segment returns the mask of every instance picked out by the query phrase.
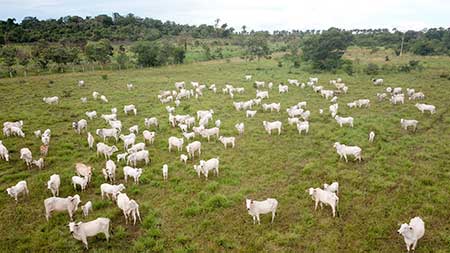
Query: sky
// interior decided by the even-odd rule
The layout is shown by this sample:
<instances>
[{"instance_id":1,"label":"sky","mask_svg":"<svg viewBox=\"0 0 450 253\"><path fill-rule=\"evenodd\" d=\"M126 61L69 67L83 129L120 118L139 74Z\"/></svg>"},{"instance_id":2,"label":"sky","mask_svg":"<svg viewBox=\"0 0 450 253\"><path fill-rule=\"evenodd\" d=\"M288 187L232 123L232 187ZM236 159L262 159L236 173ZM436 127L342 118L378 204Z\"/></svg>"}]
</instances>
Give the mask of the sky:
<instances>
[{"instance_id":1,"label":"sky","mask_svg":"<svg viewBox=\"0 0 450 253\"><path fill-rule=\"evenodd\" d=\"M183 24L197 25L202 24L213 24L218 17L221 24L226 23L239 31L244 24L248 30L289 30L326 29L330 27L335 27L347 29L361 28L396 28L403 31L408 30L420 30L424 28L439 27L450 28L450 0L307 0L195 0L135 0L127 1L107 0L0 0L0 19L15 18L20 21L27 16L36 17L40 19L57 18L70 15L75 15L83 17L104 14L111 15L114 11L124 15L131 13L141 17L149 17L159 19L164 21L168 20Z\"/></svg>"}]
</instances>

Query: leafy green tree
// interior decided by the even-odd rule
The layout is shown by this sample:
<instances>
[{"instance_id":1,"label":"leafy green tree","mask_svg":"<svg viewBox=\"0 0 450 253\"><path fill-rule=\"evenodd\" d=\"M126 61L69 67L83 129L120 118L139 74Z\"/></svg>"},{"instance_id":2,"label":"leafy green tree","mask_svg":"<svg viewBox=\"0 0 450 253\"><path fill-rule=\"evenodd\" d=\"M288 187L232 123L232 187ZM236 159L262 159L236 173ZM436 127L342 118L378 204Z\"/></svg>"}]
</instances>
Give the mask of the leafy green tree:
<instances>
[{"instance_id":1,"label":"leafy green tree","mask_svg":"<svg viewBox=\"0 0 450 253\"><path fill-rule=\"evenodd\" d=\"M26 50L20 49L18 50L17 51L17 56L18 62L22 67L23 65L24 71L24 75L26 78L27 74L27 67L30 62L31 58L31 55Z\"/></svg>"},{"instance_id":2,"label":"leafy green tree","mask_svg":"<svg viewBox=\"0 0 450 253\"><path fill-rule=\"evenodd\" d=\"M293 67L297 68L300 67L300 58L301 60L300 51L300 43L298 39L296 39L289 41L289 42L286 49L288 52L289 53L285 54L284 59L288 60L288 61L292 62L293 66Z\"/></svg>"},{"instance_id":3,"label":"leafy green tree","mask_svg":"<svg viewBox=\"0 0 450 253\"><path fill-rule=\"evenodd\" d=\"M49 43L43 40L40 40L37 44L37 45L33 47L32 52L32 56L34 60L40 67L43 70L47 69L50 61L50 56Z\"/></svg>"},{"instance_id":4,"label":"leafy green tree","mask_svg":"<svg viewBox=\"0 0 450 253\"><path fill-rule=\"evenodd\" d=\"M87 58L91 61L96 62L101 64L102 66L110 61L111 57L113 54L113 48L110 41L106 39L101 39L100 41L96 42L88 42L85 48L85 53Z\"/></svg>"},{"instance_id":5,"label":"leafy green tree","mask_svg":"<svg viewBox=\"0 0 450 253\"><path fill-rule=\"evenodd\" d=\"M177 64L182 64L184 62L185 56L185 50L183 48L177 47L174 50L173 55L174 53L174 63Z\"/></svg>"},{"instance_id":6,"label":"leafy green tree","mask_svg":"<svg viewBox=\"0 0 450 253\"><path fill-rule=\"evenodd\" d=\"M261 57L266 57L270 55L270 50L268 45L268 41L267 34L261 33L255 33L248 39L245 45L246 47L246 54L248 58L253 59L255 56L259 61Z\"/></svg>"},{"instance_id":7,"label":"leafy green tree","mask_svg":"<svg viewBox=\"0 0 450 253\"><path fill-rule=\"evenodd\" d=\"M303 52L303 60L311 62L314 69L323 70L333 70L337 68L341 65L341 58L351 41L351 36L350 32L342 31L336 28L330 28L328 31L324 31L320 34L312 35L306 38L303 42L302 48Z\"/></svg>"},{"instance_id":8,"label":"leafy green tree","mask_svg":"<svg viewBox=\"0 0 450 253\"><path fill-rule=\"evenodd\" d=\"M117 63L119 67L119 69L126 68L126 65L129 60L129 58L127 54L126 55L126 50L123 45L120 45L119 48L118 52L115 58Z\"/></svg>"},{"instance_id":9,"label":"leafy green tree","mask_svg":"<svg viewBox=\"0 0 450 253\"><path fill-rule=\"evenodd\" d=\"M207 43L203 43L202 46L202 48L204 52L205 58L206 60L210 60L214 58L213 57L211 53L211 49Z\"/></svg>"},{"instance_id":10,"label":"leafy green tree","mask_svg":"<svg viewBox=\"0 0 450 253\"><path fill-rule=\"evenodd\" d=\"M11 46L5 46L1 49L1 53L0 56L3 60L3 62L8 68L9 74L11 78L13 77L14 69L13 67L16 63L16 58L17 50L15 47Z\"/></svg>"},{"instance_id":11,"label":"leafy green tree","mask_svg":"<svg viewBox=\"0 0 450 253\"><path fill-rule=\"evenodd\" d=\"M159 49L159 44L155 42L143 41L138 41L132 46L131 51L136 54L137 62L140 65L144 67L157 66L161 65L160 64L159 60L160 58L158 57L160 48Z\"/></svg>"}]
</instances>

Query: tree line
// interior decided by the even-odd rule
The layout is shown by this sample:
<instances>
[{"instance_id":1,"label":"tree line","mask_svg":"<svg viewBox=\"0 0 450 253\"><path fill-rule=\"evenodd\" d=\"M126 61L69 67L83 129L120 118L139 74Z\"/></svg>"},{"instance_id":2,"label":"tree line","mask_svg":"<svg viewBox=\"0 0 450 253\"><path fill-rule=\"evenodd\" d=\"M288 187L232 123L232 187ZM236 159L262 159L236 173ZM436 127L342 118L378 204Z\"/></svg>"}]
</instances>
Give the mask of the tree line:
<instances>
[{"instance_id":1,"label":"tree line","mask_svg":"<svg viewBox=\"0 0 450 253\"><path fill-rule=\"evenodd\" d=\"M86 64L94 64L103 69L106 65L114 64L120 69L126 68L127 65L131 64L138 67L148 67L159 66L169 64L180 64L184 62L185 56L184 48L166 40L150 41L138 41L134 43L129 47L122 45L115 48L109 40L105 39L97 41L89 41L82 47L60 43L50 43L47 41L41 40L35 43L30 47L23 47L15 45L9 45L3 46L0 50L0 59L7 68L10 78L16 75L16 66L20 65L24 71L24 76L27 76L29 66L33 63L38 69L38 71L48 71L50 64L56 65L56 71L63 72L69 65L73 68L78 67L84 69Z\"/></svg>"},{"instance_id":2,"label":"tree line","mask_svg":"<svg viewBox=\"0 0 450 253\"><path fill-rule=\"evenodd\" d=\"M225 38L230 36L234 32L234 28L230 27L225 23L219 25L220 19L217 19L213 25L209 25L203 24L198 26L192 25L184 25L169 21L163 22L161 20L149 18L143 18L130 14L123 16L115 12L112 16L104 15L100 15L93 17L68 16L55 19L40 20L35 17L25 17L19 24L14 18L10 18L4 21L0 19L0 44L17 43L25 43L36 42L40 40L45 40L49 42L76 43L81 44L87 41L98 41L102 39L107 39L111 41L121 41L156 40L164 36L175 36L187 34L195 38Z\"/></svg>"}]
</instances>

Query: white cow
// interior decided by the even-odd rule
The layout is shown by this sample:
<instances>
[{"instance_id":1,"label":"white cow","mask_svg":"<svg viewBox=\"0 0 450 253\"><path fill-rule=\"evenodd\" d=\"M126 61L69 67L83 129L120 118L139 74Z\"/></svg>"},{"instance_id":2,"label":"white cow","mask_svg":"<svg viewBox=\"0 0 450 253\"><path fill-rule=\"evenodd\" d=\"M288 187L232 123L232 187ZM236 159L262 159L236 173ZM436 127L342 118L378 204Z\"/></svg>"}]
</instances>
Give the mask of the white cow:
<instances>
[{"instance_id":1,"label":"white cow","mask_svg":"<svg viewBox=\"0 0 450 253\"><path fill-rule=\"evenodd\" d=\"M409 252L412 245L412 249L414 252L417 245L418 240L422 238L425 232L425 225L423 221L420 217L415 217L411 219L409 224L403 223L398 231L398 233L402 235L406 244L407 251Z\"/></svg>"},{"instance_id":2,"label":"white cow","mask_svg":"<svg viewBox=\"0 0 450 253\"><path fill-rule=\"evenodd\" d=\"M372 130L369 134L369 142L373 143L371 142L373 142L375 137L375 134Z\"/></svg>"},{"instance_id":3,"label":"white cow","mask_svg":"<svg viewBox=\"0 0 450 253\"><path fill-rule=\"evenodd\" d=\"M105 158L106 159L110 159L110 158L113 153L118 151L118 149L115 145L111 146L109 146L101 142L99 144L98 142L96 146L97 148L97 155L99 154L103 154Z\"/></svg>"},{"instance_id":4,"label":"white cow","mask_svg":"<svg viewBox=\"0 0 450 253\"><path fill-rule=\"evenodd\" d=\"M52 193L53 197L59 196L60 178L61 177L57 174L54 174L50 176L50 180L47 183L47 189L49 189Z\"/></svg>"},{"instance_id":5,"label":"white cow","mask_svg":"<svg viewBox=\"0 0 450 253\"><path fill-rule=\"evenodd\" d=\"M87 121L84 119L82 119L77 122L72 122L72 126L78 134L81 134L81 132L83 129L87 130Z\"/></svg>"},{"instance_id":6,"label":"white cow","mask_svg":"<svg viewBox=\"0 0 450 253\"><path fill-rule=\"evenodd\" d=\"M89 149L92 149L95 141L94 138L90 132L88 132L88 136L87 139L89 147Z\"/></svg>"},{"instance_id":7,"label":"white cow","mask_svg":"<svg viewBox=\"0 0 450 253\"><path fill-rule=\"evenodd\" d=\"M356 146L347 146L338 142L335 142L333 146L336 150L340 157L341 160L343 156L344 157L346 162L348 162L347 155L352 155L356 158L354 159L357 160L361 161L362 159L361 154L362 150L360 147Z\"/></svg>"},{"instance_id":8,"label":"white cow","mask_svg":"<svg viewBox=\"0 0 450 253\"><path fill-rule=\"evenodd\" d=\"M85 112L85 114L91 121L92 119L97 117L97 113L94 109L94 111L89 111Z\"/></svg>"},{"instance_id":9,"label":"white cow","mask_svg":"<svg viewBox=\"0 0 450 253\"><path fill-rule=\"evenodd\" d=\"M153 144L155 139L156 134L155 132L151 132L147 130L144 130L143 132L143 136L146 143L147 140L150 144Z\"/></svg>"},{"instance_id":10,"label":"white cow","mask_svg":"<svg viewBox=\"0 0 450 253\"><path fill-rule=\"evenodd\" d=\"M111 129L98 129L97 128L96 133L99 137L103 138L104 142L106 142L106 138L113 138L117 141L116 142L118 141L118 136L119 132L118 130L114 128L109 128Z\"/></svg>"},{"instance_id":11,"label":"white cow","mask_svg":"<svg viewBox=\"0 0 450 253\"><path fill-rule=\"evenodd\" d=\"M59 97L55 96L53 97L45 97L44 96L43 101L46 103L50 105L54 104L58 104L59 100Z\"/></svg>"},{"instance_id":12,"label":"white cow","mask_svg":"<svg viewBox=\"0 0 450 253\"><path fill-rule=\"evenodd\" d=\"M77 187L75 186L79 185L81 186L81 190L84 191L87 185L88 181L89 180L85 177L75 176L72 177L72 183L75 191Z\"/></svg>"},{"instance_id":13,"label":"white cow","mask_svg":"<svg viewBox=\"0 0 450 253\"><path fill-rule=\"evenodd\" d=\"M311 197L315 202L315 210L318 210L317 209L319 202L322 209L323 205L323 204L330 205L332 209L333 218L334 216L335 218L336 214L336 212L339 217L339 213L337 209L338 205L339 198L338 197L335 193L317 188L309 188L308 192Z\"/></svg>"},{"instance_id":14,"label":"white cow","mask_svg":"<svg viewBox=\"0 0 450 253\"><path fill-rule=\"evenodd\" d=\"M123 169L124 177L125 182L127 182L128 175L129 176L133 178L135 183L138 184L139 184L139 179L143 172L142 168L133 168L129 166L125 166Z\"/></svg>"},{"instance_id":15,"label":"white cow","mask_svg":"<svg viewBox=\"0 0 450 253\"><path fill-rule=\"evenodd\" d=\"M110 218L98 218L88 222L77 222L79 223L71 222L69 224L69 228L72 235L76 240L82 241L87 249L88 249L87 237L91 237L95 236L100 233L104 233L107 241L109 241L110 234L109 236Z\"/></svg>"},{"instance_id":16,"label":"white cow","mask_svg":"<svg viewBox=\"0 0 450 253\"><path fill-rule=\"evenodd\" d=\"M179 138L172 136L173 137L169 137L168 142L169 146L168 147L170 153L172 148L172 147L176 147L178 151L181 151L184 143L184 139L183 138Z\"/></svg>"},{"instance_id":17,"label":"white cow","mask_svg":"<svg viewBox=\"0 0 450 253\"><path fill-rule=\"evenodd\" d=\"M29 192L26 181L25 180L21 180L23 181L20 181L14 186L7 188L6 190L8 194L9 195L14 198L17 203L19 194L26 194L28 197L29 193Z\"/></svg>"},{"instance_id":18,"label":"white cow","mask_svg":"<svg viewBox=\"0 0 450 253\"><path fill-rule=\"evenodd\" d=\"M135 168L138 161L145 161L146 166L150 161L149 152L146 150L142 150L137 152L136 152L129 155L127 159L127 165L128 165L132 164Z\"/></svg>"},{"instance_id":19,"label":"white cow","mask_svg":"<svg viewBox=\"0 0 450 253\"><path fill-rule=\"evenodd\" d=\"M309 131L309 122L307 121L301 121L303 122L298 122L297 125L297 129L300 135L303 132L301 131L305 131L306 135Z\"/></svg>"},{"instance_id":20,"label":"white cow","mask_svg":"<svg viewBox=\"0 0 450 253\"><path fill-rule=\"evenodd\" d=\"M9 162L9 153L8 149L4 146L1 140L0 141L0 158L5 160L5 161Z\"/></svg>"},{"instance_id":21,"label":"white cow","mask_svg":"<svg viewBox=\"0 0 450 253\"><path fill-rule=\"evenodd\" d=\"M135 105L131 104L129 105L125 105L124 108L124 112L127 116L129 112L133 112L135 116L136 114L137 116L137 110Z\"/></svg>"},{"instance_id":22,"label":"white cow","mask_svg":"<svg viewBox=\"0 0 450 253\"><path fill-rule=\"evenodd\" d=\"M164 181L167 181L168 177L168 165L166 164L164 164L162 168L162 172Z\"/></svg>"},{"instance_id":23,"label":"white cow","mask_svg":"<svg viewBox=\"0 0 450 253\"><path fill-rule=\"evenodd\" d=\"M400 122L402 127L403 127L406 131L408 127L412 126L414 131L415 132L417 128L417 126L419 122L416 120L401 119Z\"/></svg>"},{"instance_id":24,"label":"white cow","mask_svg":"<svg viewBox=\"0 0 450 253\"><path fill-rule=\"evenodd\" d=\"M423 113L426 111L428 111L432 114L436 113L436 107L433 105L424 104L416 103L415 106L417 108Z\"/></svg>"},{"instance_id":25,"label":"white cow","mask_svg":"<svg viewBox=\"0 0 450 253\"><path fill-rule=\"evenodd\" d=\"M73 216L77 210L78 206L81 201L79 196L78 194L73 196L68 196L67 198L51 197L44 200L44 204L45 208L47 222L49 219L52 211L67 211L69 215L71 221L73 220Z\"/></svg>"},{"instance_id":26,"label":"white cow","mask_svg":"<svg viewBox=\"0 0 450 253\"><path fill-rule=\"evenodd\" d=\"M104 199L104 195L105 196L109 199L110 199L110 195L114 201L115 200L117 195L117 194L126 189L124 185L122 184L117 185L113 185L106 183L105 183L100 186L102 199Z\"/></svg>"},{"instance_id":27,"label":"white cow","mask_svg":"<svg viewBox=\"0 0 450 253\"><path fill-rule=\"evenodd\" d=\"M90 166L88 166L82 163L76 163L75 167L76 173L78 176L82 176L87 178L88 180L88 182L90 182L92 177L92 170L94 170L95 169Z\"/></svg>"},{"instance_id":28,"label":"white cow","mask_svg":"<svg viewBox=\"0 0 450 253\"><path fill-rule=\"evenodd\" d=\"M379 78L377 79L372 79L373 84L376 85L383 85L384 81L384 79Z\"/></svg>"},{"instance_id":29,"label":"white cow","mask_svg":"<svg viewBox=\"0 0 450 253\"><path fill-rule=\"evenodd\" d=\"M341 128L344 124L349 124L353 129L353 121L354 121L353 117L341 117L337 115L335 117L336 122L340 125Z\"/></svg>"},{"instance_id":30,"label":"white cow","mask_svg":"<svg viewBox=\"0 0 450 253\"><path fill-rule=\"evenodd\" d=\"M186 147L186 151L188 152L188 156L192 158L190 159L194 159L195 155L195 152L198 151L198 154L200 157L201 153L201 142L197 141L193 141L195 142L189 143Z\"/></svg>"},{"instance_id":31,"label":"white cow","mask_svg":"<svg viewBox=\"0 0 450 253\"><path fill-rule=\"evenodd\" d=\"M238 131L240 136L242 136L244 134L245 126L243 122L239 123L238 122L235 126L236 130Z\"/></svg>"},{"instance_id":32,"label":"white cow","mask_svg":"<svg viewBox=\"0 0 450 253\"><path fill-rule=\"evenodd\" d=\"M200 173L204 175L206 180L208 180L208 177L209 171L213 171L217 177L218 175L219 177L219 157L215 158L214 158L207 160L209 161L200 160L200 165L198 166L194 166L194 168L196 171L199 177L200 177Z\"/></svg>"},{"instance_id":33,"label":"white cow","mask_svg":"<svg viewBox=\"0 0 450 253\"><path fill-rule=\"evenodd\" d=\"M263 214L272 213L272 216L271 223L273 223L278 205L278 201L276 199L272 198L267 198L266 200L262 201L258 201L250 199L246 199L246 205L248 213L253 217L253 223L256 224L256 220L260 225L260 214Z\"/></svg>"},{"instance_id":34,"label":"white cow","mask_svg":"<svg viewBox=\"0 0 450 253\"><path fill-rule=\"evenodd\" d=\"M102 170L102 172L104 176L105 180L109 180L112 182L116 181L115 180L116 168L117 170L117 168L115 164L112 160L108 160L106 163L105 169L104 167Z\"/></svg>"},{"instance_id":35,"label":"white cow","mask_svg":"<svg viewBox=\"0 0 450 253\"><path fill-rule=\"evenodd\" d=\"M30 168L31 165L33 160L32 158L32 154L30 150L31 149L26 148L22 148L20 151L20 159L24 160L28 168Z\"/></svg>"},{"instance_id":36,"label":"white cow","mask_svg":"<svg viewBox=\"0 0 450 253\"><path fill-rule=\"evenodd\" d=\"M274 129L277 129L278 131L278 135L282 134L281 133L282 122L278 121L271 122L265 121L263 121L263 125L266 131L271 135L271 131Z\"/></svg>"},{"instance_id":37,"label":"white cow","mask_svg":"<svg viewBox=\"0 0 450 253\"><path fill-rule=\"evenodd\" d=\"M228 146L226 145L231 144L232 148L236 147L235 146L235 137L225 137L221 136L220 135L219 140L223 144L226 149L227 147Z\"/></svg>"},{"instance_id":38,"label":"white cow","mask_svg":"<svg viewBox=\"0 0 450 253\"><path fill-rule=\"evenodd\" d=\"M86 217L90 214L88 213L93 210L92 203L91 201L87 201L85 205L81 206L81 208L83 212L83 216Z\"/></svg>"}]
</instances>

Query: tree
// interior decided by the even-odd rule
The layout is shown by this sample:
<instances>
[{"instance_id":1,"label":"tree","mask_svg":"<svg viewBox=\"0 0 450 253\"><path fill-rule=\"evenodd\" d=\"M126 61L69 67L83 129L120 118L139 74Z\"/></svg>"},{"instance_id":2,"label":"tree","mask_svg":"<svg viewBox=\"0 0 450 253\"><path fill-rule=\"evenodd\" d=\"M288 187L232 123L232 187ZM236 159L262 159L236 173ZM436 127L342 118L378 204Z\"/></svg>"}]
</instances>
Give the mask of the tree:
<instances>
[{"instance_id":1,"label":"tree","mask_svg":"<svg viewBox=\"0 0 450 253\"><path fill-rule=\"evenodd\" d=\"M34 59L34 60L40 67L43 70L47 69L48 65L50 61L49 47L49 43L43 40L40 40L37 44L37 45L33 47L32 51L32 55Z\"/></svg>"},{"instance_id":2,"label":"tree","mask_svg":"<svg viewBox=\"0 0 450 253\"><path fill-rule=\"evenodd\" d=\"M293 63L293 66L297 68L300 67L300 43L298 39L293 39L295 40L290 41L287 46L288 53L283 57Z\"/></svg>"},{"instance_id":3,"label":"tree","mask_svg":"<svg viewBox=\"0 0 450 253\"><path fill-rule=\"evenodd\" d=\"M259 61L261 57L266 57L270 55L270 51L267 40L267 34L258 32L254 34L247 40L246 45L246 54L248 58L252 59L255 57L257 57Z\"/></svg>"},{"instance_id":4,"label":"tree","mask_svg":"<svg viewBox=\"0 0 450 253\"><path fill-rule=\"evenodd\" d=\"M123 45L120 45L119 48L118 54L116 56L116 62L118 63L119 69L126 68L126 64L129 60L129 58L127 54L126 55L126 50Z\"/></svg>"},{"instance_id":5,"label":"tree","mask_svg":"<svg viewBox=\"0 0 450 253\"><path fill-rule=\"evenodd\" d=\"M26 78L27 74L27 67L30 61L31 57L29 53L29 52L26 51L22 49L18 49L20 50L17 50L17 57L19 64L23 66L24 70L24 75Z\"/></svg>"},{"instance_id":6,"label":"tree","mask_svg":"<svg viewBox=\"0 0 450 253\"><path fill-rule=\"evenodd\" d=\"M174 63L177 64L182 64L184 62L185 56L185 50L182 49L184 48L176 47L174 50Z\"/></svg>"},{"instance_id":7,"label":"tree","mask_svg":"<svg viewBox=\"0 0 450 253\"><path fill-rule=\"evenodd\" d=\"M12 79L13 76L14 69L13 67L16 63L16 58L17 50L15 47L11 46L4 46L1 50L1 52L0 56L3 60L3 62L8 68L9 74Z\"/></svg>"},{"instance_id":8,"label":"tree","mask_svg":"<svg viewBox=\"0 0 450 253\"><path fill-rule=\"evenodd\" d=\"M324 31L320 34L316 35L312 35L304 40L302 45L303 55L303 59L312 63L314 69L323 70L333 70L337 68L341 65L341 58L351 41L351 33L349 32L342 31L336 28L331 28L326 31Z\"/></svg>"},{"instance_id":9,"label":"tree","mask_svg":"<svg viewBox=\"0 0 450 253\"><path fill-rule=\"evenodd\" d=\"M246 34L247 33L246 29L246 25L243 25L242 28L242 30L241 34Z\"/></svg>"},{"instance_id":10,"label":"tree","mask_svg":"<svg viewBox=\"0 0 450 253\"><path fill-rule=\"evenodd\" d=\"M97 62L103 65L110 61L110 59L113 54L113 48L111 45L110 41L106 39L101 39L100 41L96 42L88 42L85 49L85 53L88 59L91 61Z\"/></svg>"},{"instance_id":11,"label":"tree","mask_svg":"<svg viewBox=\"0 0 450 253\"><path fill-rule=\"evenodd\" d=\"M207 43L203 43L202 46L203 51L204 49L204 53L206 60L210 60L214 58L213 57L211 54L211 50Z\"/></svg>"},{"instance_id":12,"label":"tree","mask_svg":"<svg viewBox=\"0 0 450 253\"><path fill-rule=\"evenodd\" d=\"M143 67L158 66L160 65L159 59L158 57L160 48L159 47L158 43L154 42L144 41L138 41L132 46L131 51L136 54L137 59L137 63Z\"/></svg>"}]
</instances>

